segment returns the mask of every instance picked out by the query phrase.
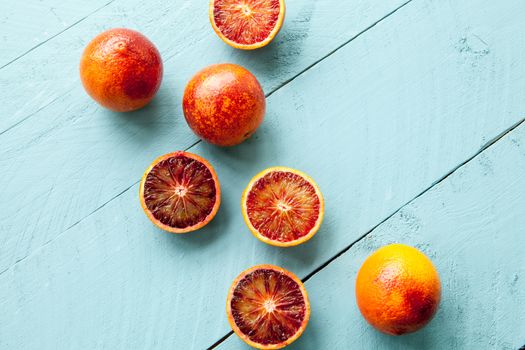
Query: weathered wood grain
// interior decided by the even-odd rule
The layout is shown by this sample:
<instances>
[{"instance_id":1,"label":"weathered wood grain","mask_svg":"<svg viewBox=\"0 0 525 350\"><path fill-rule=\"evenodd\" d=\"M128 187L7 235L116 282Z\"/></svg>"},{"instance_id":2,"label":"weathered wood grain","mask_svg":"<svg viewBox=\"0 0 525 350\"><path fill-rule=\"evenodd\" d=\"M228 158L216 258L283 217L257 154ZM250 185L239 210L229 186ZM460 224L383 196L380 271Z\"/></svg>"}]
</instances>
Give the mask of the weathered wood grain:
<instances>
[{"instance_id":1,"label":"weathered wood grain","mask_svg":"<svg viewBox=\"0 0 525 350\"><path fill-rule=\"evenodd\" d=\"M11 268L0 275L0 303L5 311L0 316L0 345L22 349L38 346L52 348L166 348L203 349L229 331L224 314L224 302L229 284L242 269L257 263L275 263L304 276L363 234L523 117L525 102L517 92L525 89L525 42L515 37L524 33L523 8L519 0L493 1L414 1L272 95L268 101L268 116L256 137L239 147L222 150L202 143L191 150L210 159L217 170L223 189L223 204L216 219L201 232L183 236L168 235L155 229L140 210L136 185L65 232L51 230L85 214L87 209L107 202L109 193L116 196L140 177L140 173L155 156L174 149L179 144L171 124L176 123L166 110L152 124L146 111L127 116L111 115L96 109L70 113L66 134L59 126L42 135L21 133L10 139L8 150L2 153L0 167L10 174L5 183L6 198L18 198L25 204L15 211L2 203L2 232L10 232L3 241L2 266ZM252 175L265 167L278 164L300 168L315 178L326 196L326 220L317 236L306 245L285 250L267 246L254 239L243 224L239 207L241 191ZM59 112L76 102L66 97ZM36 329L39 337L26 337ZM154 104L151 111L164 107Z\"/></svg>"},{"instance_id":2,"label":"weathered wood grain","mask_svg":"<svg viewBox=\"0 0 525 350\"><path fill-rule=\"evenodd\" d=\"M89 1L77 0L62 1L56 0L39 1L35 0L27 0L23 2L5 0L0 3L0 69L13 62L25 54L78 23L109 4L116 0L93 0Z\"/></svg>"},{"instance_id":3,"label":"weathered wood grain","mask_svg":"<svg viewBox=\"0 0 525 350\"><path fill-rule=\"evenodd\" d=\"M115 2L6 68L0 71L0 87L4 94L0 106L0 130L9 129L0 135L0 169L10 184L3 195L17 200L0 202L0 272L29 254L116 196L137 181L147 164L158 154L188 147L197 140L183 119L180 104L184 84L199 69L208 64L223 61L232 61L246 66L258 76L265 90L269 93L400 5L401 1L376 1L354 0L342 3L336 0L316 1L289 0L286 22L275 43L257 52L242 52L230 48L217 38L210 26L207 14L207 1L155 1ZM158 96L148 108L132 114L116 114L100 109L84 92L78 78L78 61L84 46L96 33L113 26L127 26L141 30L157 44L165 59L165 79ZM14 188L24 188L22 193Z\"/></svg>"},{"instance_id":4,"label":"weathered wood grain","mask_svg":"<svg viewBox=\"0 0 525 350\"><path fill-rule=\"evenodd\" d=\"M305 334L290 349L501 349L516 350L525 342L525 256L522 251L525 244L525 176L525 123L428 191L406 206L332 263L315 275L305 284L311 300L311 320ZM395 242L416 246L430 256L439 271L442 282L442 301L435 319L423 330L415 334L399 337L386 336L376 331L362 318L355 302L355 280L357 272L367 256L380 247ZM232 336L216 349L248 349L238 337Z\"/></svg>"}]
</instances>

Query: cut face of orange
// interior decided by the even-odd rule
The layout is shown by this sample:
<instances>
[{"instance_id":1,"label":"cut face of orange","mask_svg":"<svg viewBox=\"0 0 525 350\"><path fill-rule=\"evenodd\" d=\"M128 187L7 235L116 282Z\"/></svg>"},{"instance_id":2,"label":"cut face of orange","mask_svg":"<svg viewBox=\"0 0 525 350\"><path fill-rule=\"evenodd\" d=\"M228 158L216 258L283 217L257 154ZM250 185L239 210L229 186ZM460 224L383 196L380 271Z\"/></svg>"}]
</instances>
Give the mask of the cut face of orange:
<instances>
[{"instance_id":1,"label":"cut face of orange","mask_svg":"<svg viewBox=\"0 0 525 350\"><path fill-rule=\"evenodd\" d=\"M179 151L162 156L155 160L146 171L142 179L139 193L141 204L146 214L155 225L164 230L175 233L183 233L196 230L204 226L214 218L220 205L220 187L216 173L210 164L204 159L191 153Z\"/></svg>"},{"instance_id":2,"label":"cut face of orange","mask_svg":"<svg viewBox=\"0 0 525 350\"><path fill-rule=\"evenodd\" d=\"M220 38L229 45L235 48L249 50L259 48L268 44L278 33L283 23L285 12L285 7L284 0L211 0L210 5L210 20L215 31Z\"/></svg>"},{"instance_id":3,"label":"cut face of orange","mask_svg":"<svg viewBox=\"0 0 525 350\"><path fill-rule=\"evenodd\" d=\"M319 230L324 214L324 203L322 195L318 187L310 177L300 171L283 167L274 167L265 170L254 177L244 191L241 203L243 215L246 223L251 231L257 238L266 243L277 246L295 246L308 240Z\"/></svg>"},{"instance_id":4,"label":"cut face of orange","mask_svg":"<svg viewBox=\"0 0 525 350\"><path fill-rule=\"evenodd\" d=\"M251 268L240 274L233 283L230 289L227 300L227 316L234 332L249 345L259 349L281 349L294 341L302 334L308 323L310 314L310 307L308 297L303 284L295 275L288 271L279 267L271 265L260 265Z\"/></svg>"}]
</instances>

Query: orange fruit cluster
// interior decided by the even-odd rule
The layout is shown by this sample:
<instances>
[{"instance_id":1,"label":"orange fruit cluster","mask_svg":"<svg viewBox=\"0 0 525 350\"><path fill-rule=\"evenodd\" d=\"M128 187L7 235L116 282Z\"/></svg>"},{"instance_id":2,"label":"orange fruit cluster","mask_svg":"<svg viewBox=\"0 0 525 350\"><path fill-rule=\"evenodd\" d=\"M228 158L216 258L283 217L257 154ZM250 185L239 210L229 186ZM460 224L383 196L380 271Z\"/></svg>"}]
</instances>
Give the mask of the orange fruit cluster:
<instances>
[{"instance_id":1,"label":"orange fruit cluster","mask_svg":"<svg viewBox=\"0 0 525 350\"><path fill-rule=\"evenodd\" d=\"M380 248L366 260L359 271L356 282L356 300L361 313L372 326L385 333L398 335L418 330L430 321L439 306L441 288L438 274L430 260L417 249L399 243ZM257 265L243 272L235 279L228 293L226 309L228 319L234 332L249 345L261 349L280 349L295 341L304 332L310 317L310 303L303 282L289 271L274 265ZM102 106L117 112L128 112L144 107L153 99L161 84L163 65L159 51L145 36L133 30L118 28L101 33L87 45L80 61L80 76L86 92ZM248 139L263 122L266 106L265 95L256 77L243 67L233 64L218 64L204 68L189 81L185 89L182 106L186 121L195 134L205 141L220 146L234 146ZM192 232L206 226L217 214L221 201L220 183L213 167L206 159L188 152L180 151L161 156L152 162L143 175L139 191L140 203L147 217L159 228L174 233ZM246 224L255 237L268 244L280 247L289 247L304 243L313 237L319 229L324 217L324 198L319 188L312 178L300 171L285 167L273 167L262 171L249 182L241 198L241 210ZM224 42L235 48L249 50L263 47L273 40L281 28L285 13L284 0L211 0L209 14L213 29Z\"/></svg>"}]
</instances>

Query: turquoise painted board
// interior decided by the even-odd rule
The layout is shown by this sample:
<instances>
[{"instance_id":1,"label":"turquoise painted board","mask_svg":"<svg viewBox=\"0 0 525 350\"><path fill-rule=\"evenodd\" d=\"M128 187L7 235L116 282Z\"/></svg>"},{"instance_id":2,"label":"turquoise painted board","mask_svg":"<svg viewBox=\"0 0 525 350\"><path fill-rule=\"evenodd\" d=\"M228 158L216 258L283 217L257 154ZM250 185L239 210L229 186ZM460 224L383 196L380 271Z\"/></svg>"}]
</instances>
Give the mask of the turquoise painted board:
<instances>
[{"instance_id":1,"label":"turquoise painted board","mask_svg":"<svg viewBox=\"0 0 525 350\"><path fill-rule=\"evenodd\" d=\"M3 1L0 5L0 45L0 69L12 63L49 40L100 10L115 0L93 0L89 1L75 0L64 1L54 0L41 1L35 0L25 0L22 5L15 2Z\"/></svg>"},{"instance_id":2,"label":"turquoise painted board","mask_svg":"<svg viewBox=\"0 0 525 350\"><path fill-rule=\"evenodd\" d=\"M2 198L16 198L15 204L1 201L0 306L0 348L109 348L138 349L149 348L202 349L210 346L230 331L223 313L227 287L240 271L256 263L277 263L305 277L391 215L523 120L525 77L524 5L519 0L462 2L421 0L372 4L365 1L288 1L289 16L279 40L267 49L250 53L235 51L222 44L210 30L201 3L132 2L124 4L116 1L0 71L6 120L0 135L0 169L7 175ZM127 116L104 112L85 96L76 76L78 56L89 38L112 22L141 29L157 43L168 63L163 89L150 108ZM221 59L241 63L257 73L268 95L268 115L261 129L252 139L237 148L221 149L199 143L182 121L179 99L185 82L198 68ZM218 171L223 189L223 205L216 219L201 232L184 236L168 235L154 228L142 213L137 198L137 182L150 161L160 154L185 147L209 159ZM269 247L255 240L244 226L239 209L240 193L250 178L262 168L277 164L297 167L316 178L327 198L327 218L319 234L309 244L286 250ZM322 283L337 276L322 270L307 283L324 294ZM513 247L503 240L493 254L500 258ZM493 338L514 344L515 339L497 330ZM337 347L337 339L324 328L319 332ZM16 89L7 89L19 72L24 73ZM176 32L177 19L189 24L182 33ZM55 57L61 47L68 47L73 54ZM180 42L194 34L198 37L179 49ZM444 248L449 242L445 235L437 237ZM519 205L510 214L519 215ZM504 161L514 163L513 154Z\"/></svg>"},{"instance_id":3,"label":"turquoise painted board","mask_svg":"<svg viewBox=\"0 0 525 350\"><path fill-rule=\"evenodd\" d=\"M305 334L288 349L501 349L516 350L525 344L525 256L522 251L525 244L525 176L519 176L525 172L525 122L519 127L424 194L409 203L336 260L305 283L311 302L311 320ZM368 325L361 316L357 307L354 293L356 273L368 255L383 245L395 242L416 246L430 256L439 271L442 282L442 301L435 319L422 331L402 337L393 337L381 334ZM238 337L232 336L217 349L248 349Z\"/></svg>"},{"instance_id":4,"label":"turquoise painted board","mask_svg":"<svg viewBox=\"0 0 525 350\"><path fill-rule=\"evenodd\" d=\"M0 87L5 94L0 109L2 128L0 134L0 170L7 173L13 187L23 186L27 195L18 196L17 203L0 203L0 211L5 218L15 218L1 224L0 272L54 238L134 184L148 163L159 154L188 147L198 140L188 128L182 116L180 105L184 85L196 71L213 62L232 61L242 64L256 73L268 95L296 75L400 5L398 0L370 7L368 1L354 0L343 4L334 0L321 2L290 0L286 24L275 43L260 51L247 53L233 50L217 38L210 26L204 2L189 1L179 3L135 1L124 7L115 2L11 65L0 71ZM163 86L153 104L142 111L125 115L117 115L102 109L87 97L80 84L77 71L79 59L84 46L98 31L118 25L142 29L159 47L163 54L166 72ZM338 35L331 35L331 17L325 14L330 12L339 19L336 26ZM345 11L339 6L351 6L360 12ZM68 55L56 55L68 47ZM191 14L200 13L197 21ZM13 82L17 82L17 89L12 88Z\"/></svg>"}]
</instances>

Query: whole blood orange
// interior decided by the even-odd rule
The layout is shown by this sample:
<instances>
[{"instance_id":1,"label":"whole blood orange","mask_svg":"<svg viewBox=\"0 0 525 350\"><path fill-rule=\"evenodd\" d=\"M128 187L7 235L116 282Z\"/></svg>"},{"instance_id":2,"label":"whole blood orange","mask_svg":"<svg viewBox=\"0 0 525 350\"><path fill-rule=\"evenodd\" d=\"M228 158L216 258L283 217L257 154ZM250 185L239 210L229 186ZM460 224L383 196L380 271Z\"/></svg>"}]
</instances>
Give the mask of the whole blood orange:
<instances>
[{"instance_id":1,"label":"whole blood orange","mask_svg":"<svg viewBox=\"0 0 525 350\"><path fill-rule=\"evenodd\" d=\"M249 345L259 349L281 349L296 340L304 331L308 323L310 314L310 306L307 293L301 281L292 273L282 268L271 265L257 265L243 272L236 278L231 287L228 294L226 310L229 323L236 334Z\"/></svg>"},{"instance_id":2,"label":"whole blood orange","mask_svg":"<svg viewBox=\"0 0 525 350\"><path fill-rule=\"evenodd\" d=\"M356 282L356 295L358 307L365 318L370 324L380 331L392 335L399 335L416 331L426 325L436 313L440 300L441 287L438 273L429 258L417 249L403 244L392 244L381 248L368 257L359 270Z\"/></svg>"},{"instance_id":3,"label":"whole blood orange","mask_svg":"<svg viewBox=\"0 0 525 350\"><path fill-rule=\"evenodd\" d=\"M285 14L285 5L284 0L211 0L209 14L211 23L214 30L223 41L234 48L249 50L256 49L264 46L271 42L278 33L284 20Z\"/></svg>"},{"instance_id":4,"label":"whole blood orange","mask_svg":"<svg viewBox=\"0 0 525 350\"><path fill-rule=\"evenodd\" d=\"M106 31L98 35L87 45L82 56L80 64L80 76L85 89L90 96L101 105L113 111L124 112L135 110L143 107L150 102L158 90L162 80L163 68L161 57L156 47L145 36L133 30L121 28Z\"/></svg>"},{"instance_id":5,"label":"whole blood orange","mask_svg":"<svg viewBox=\"0 0 525 350\"><path fill-rule=\"evenodd\" d=\"M139 195L142 208L153 223L160 228L173 233L183 233L197 230L211 221L216 214L220 205L220 186L216 173L210 164L204 159L196 155L187 152L179 151L162 156L156 159L145 172L140 185Z\"/></svg>"},{"instance_id":6,"label":"whole blood orange","mask_svg":"<svg viewBox=\"0 0 525 350\"><path fill-rule=\"evenodd\" d=\"M310 239L318 230L324 217L324 202L323 197L316 183L307 175L297 170L284 167L273 167L265 170L254 177L249 183L242 196L241 205L244 218L247 225L253 234L260 240L271 245L285 247L298 245Z\"/></svg>"},{"instance_id":7,"label":"whole blood orange","mask_svg":"<svg viewBox=\"0 0 525 350\"><path fill-rule=\"evenodd\" d=\"M200 137L208 142L221 146L230 146L238 144L250 137L260 125L264 117L266 104L264 93L257 79L247 70L240 66L232 64L218 64L207 67L196 74L188 83L185 90L183 100L183 109L186 120L191 129Z\"/></svg>"}]
</instances>

